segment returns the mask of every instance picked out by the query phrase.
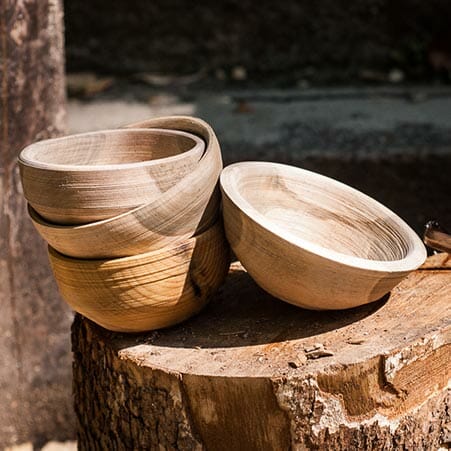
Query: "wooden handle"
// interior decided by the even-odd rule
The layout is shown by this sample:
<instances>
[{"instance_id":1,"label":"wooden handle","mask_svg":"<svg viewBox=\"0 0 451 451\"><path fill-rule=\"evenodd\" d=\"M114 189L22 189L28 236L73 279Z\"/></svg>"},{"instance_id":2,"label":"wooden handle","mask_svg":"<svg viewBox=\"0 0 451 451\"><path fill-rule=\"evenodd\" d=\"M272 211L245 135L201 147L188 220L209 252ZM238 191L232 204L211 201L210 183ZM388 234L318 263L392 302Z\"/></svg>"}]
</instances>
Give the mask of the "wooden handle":
<instances>
[{"instance_id":1,"label":"wooden handle","mask_svg":"<svg viewBox=\"0 0 451 451\"><path fill-rule=\"evenodd\" d=\"M426 225L423 239L425 244L433 249L444 252L451 253L451 235L444 229L440 225L437 221L429 221Z\"/></svg>"}]
</instances>

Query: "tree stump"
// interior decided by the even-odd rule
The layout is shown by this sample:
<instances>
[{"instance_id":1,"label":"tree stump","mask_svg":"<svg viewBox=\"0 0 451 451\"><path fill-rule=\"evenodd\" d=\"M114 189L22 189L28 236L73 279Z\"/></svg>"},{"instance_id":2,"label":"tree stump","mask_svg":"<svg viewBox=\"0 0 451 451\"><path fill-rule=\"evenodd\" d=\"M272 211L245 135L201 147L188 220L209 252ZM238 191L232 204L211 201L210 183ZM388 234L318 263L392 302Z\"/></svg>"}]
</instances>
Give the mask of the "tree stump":
<instances>
[{"instance_id":1,"label":"tree stump","mask_svg":"<svg viewBox=\"0 0 451 451\"><path fill-rule=\"evenodd\" d=\"M205 310L195 318L171 329L136 335L128 335L109 332L77 315L72 330L74 361L73 383L80 449L223 450L379 450L432 450L451 443L450 419L451 399L446 389L451 371L450 325L451 277L451 258L443 254L429 259L423 268L413 273L388 295L375 303L350 310L317 312L300 309L275 299L256 286L238 262L233 264L227 281Z\"/></svg>"},{"instance_id":2,"label":"tree stump","mask_svg":"<svg viewBox=\"0 0 451 451\"><path fill-rule=\"evenodd\" d=\"M0 449L9 444L30 441L38 446L49 439L68 439L73 433L70 385L71 376L70 367L71 358L68 331L73 318L70 310L61 303L46 259L46 247L29 220L22 192L17 164L17 156L22 148L34 141L62 134L65 129L64 53L62 3L58 0L0 0L0 260Z\"/></svg>"}]
</instances>

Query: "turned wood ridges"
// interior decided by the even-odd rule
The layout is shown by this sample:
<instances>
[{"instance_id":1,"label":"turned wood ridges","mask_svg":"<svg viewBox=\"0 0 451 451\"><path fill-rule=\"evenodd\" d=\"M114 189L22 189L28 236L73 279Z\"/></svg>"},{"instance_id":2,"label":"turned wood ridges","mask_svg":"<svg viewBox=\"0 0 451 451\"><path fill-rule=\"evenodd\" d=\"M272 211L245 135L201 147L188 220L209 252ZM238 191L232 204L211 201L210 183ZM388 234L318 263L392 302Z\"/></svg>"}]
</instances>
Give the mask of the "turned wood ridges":
<instances>
[{"instance_id":1,"label":"turned wood ridges","mask_svg":"<svg viewBox=\"0 0 451 451\"><path fill-rule=\"evenodd\" d=\"M189 117L170 117L151 120L122 129L77 135L34 144L23 151L20 159L22 179L29 204L30 216L36 228L49 244L50 260L61 295L73 309L103 326L116 331L134 332L170 326L184 320L200 311L225 278L229 264L229 248L225 238L219 211L220 194L217 186L222 163L219 145L211 127L202 120ZM37 192L42 184L48 186L45 193ZM146 176L151 182L144 190ZM99 218L108 213L116 216ZM129 178L130 193L126 183ZM99 189L105 182L105 189ZM57 193L51 198L54 189Z\"/></svg>"},{"instance_id":2,"label":"turned wood ridges","mask_svg":"<svg viewBox=\"0 0 451 451\"><path fill-rule=\"evenodd\" d=\"M410 272L422 264L426 257L425 247L412 229L394 213L373 199L350 187L330 178L302 169L280 164L263 162L243 162L229 166L221 173L221 187L223 195L223 215L227 237L235 254L249 273L260 286L275 296L298 306L315 309L344 309L375 301L387 293Z\"/></svg>"}]
</instances>

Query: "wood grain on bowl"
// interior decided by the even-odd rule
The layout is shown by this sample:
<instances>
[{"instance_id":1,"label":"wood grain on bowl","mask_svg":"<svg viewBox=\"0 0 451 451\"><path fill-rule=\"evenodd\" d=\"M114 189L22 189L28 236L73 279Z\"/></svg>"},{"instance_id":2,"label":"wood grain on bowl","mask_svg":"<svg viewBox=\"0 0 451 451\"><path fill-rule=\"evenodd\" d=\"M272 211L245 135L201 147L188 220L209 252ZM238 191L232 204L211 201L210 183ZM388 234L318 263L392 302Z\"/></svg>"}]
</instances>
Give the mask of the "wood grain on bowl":
<instances>
[{"instance_id":1,"label":"wood grain on bowl","mask_svg":"<svg viewBox=\"0 0 451 451\"><path fill-rule=\"evenodd\" d=\"M35 210L47 221L59 224L82 224L114 217L151 201L166 191L194 169L203 156L205 145L202 139L192 134L174 130L130 130L121 129L87 133L37 142L25 148L19 156L19 164L25 197Z\"/></svg>"},{"instance_id":2,"label":"wood grain on bowl","mask_svg":"<svg viewBox=\"0 0 451 451\"><path fill-rule=\"evenodd\" d=\"M377 300L392 289L404 277L423 263L426 257L426 251L418 236L395 214L373 199L354 189L339 182L312 172L280 164L263 162L243 162L226 167L221 176L221 187L223 195L223 211L226 233L233 250L245 268L260 286L272 294L288 302L310 309L339 309L350 308Z\"/></svg>"},{"instance_id":3,"label":"wood grain on bowl","mask_svg":"<svg viewBox=\"0 0 451 451\"><path fill-rule=\"evenodd\" d=\"M230 262L229 247L224 235L222 221L218 221L214 226L195 237L175 243L171 246L151 252L123 258L96 260L85 260L66 257L49 247L49 257L56 281L61 295L72 308L98 324L113 331L130 332L142 331L167 327L185 320L202 309L226 277Z\"/></svg>"},{"instance_id":4,"label":"wood grain on bowl","mask_svg":"<svg viewBox=\"0 0 451 451\"><path fill-rule=\"evenodd\" d=\"M68 256L83 258L100 258L123 257L154 250L191 237L207 228L214 223L219 213L220 196L217 184L222 167L222 158L218 141L211 127L205 122L196 118L180 116L171 116L151 120L130 126L131 128L180 130L198 136L205 142L206 148L201 158L193 169L166 191L155 197L144 205L112 218L83 225L61 225L50 223L30 209L32 220L38 231L49 244L58 251Z\"/></svg>"}]
</instances>

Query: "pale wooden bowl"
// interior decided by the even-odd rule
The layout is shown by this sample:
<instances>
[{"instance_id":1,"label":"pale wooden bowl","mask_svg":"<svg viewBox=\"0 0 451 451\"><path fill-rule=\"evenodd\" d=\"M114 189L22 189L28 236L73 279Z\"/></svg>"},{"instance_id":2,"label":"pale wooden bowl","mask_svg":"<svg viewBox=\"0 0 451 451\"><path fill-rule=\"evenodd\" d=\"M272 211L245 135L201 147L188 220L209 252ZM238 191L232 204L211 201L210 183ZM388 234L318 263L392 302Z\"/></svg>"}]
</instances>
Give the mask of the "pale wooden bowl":
<instances>
[{"instance_id":1,"label":"pale wooden bowl","mask_svg":"<svg viewBox=\"0 0 451 451\"><path fill-rule=\"evenodd\" d=\"M218 222L213 226L198 236L179 242L168 248L124 258L101 260L85 260L66 257L49 247L50 262L62 297L73 309L100 325L110 330L122 332L137 332L167 327L183 321L200 311L225 279L230 262L229 247L224 236L222 222Z\"/></svg>"},{"instance_id":2,"label":"pale wooden bowl","mask_svg":"<svg viewBox=\"0 0 451 451\"><path fill-rule=\"evenodd\" d=\"M309 171L280 164L259 162L243 162L226 167L221 175L221 186L223 197L223 212L226 234L234 252L254 280L265 290L284 301L309 309L346 309L375 301L387 293L411 271L420 266L426 258L425 248L420 239L410 227L396 215L378 202L358 191L337 181Z\"/></svg>"},{"instance_id":3,"label":"pale wooden bowl","mask_svg":"<svg viewBox=\"0 0 451 451\"><path fill-rule=\"evenodd\" d=\"M173 116L155 119L132 125L133 128L158 129L175 129L194 134L202 138L206 145L204 154L193 170L166 191L142 206L113 218L84 225L64 226L49 223L30 209L31 217L35 226L44 239L56 250L68 256L83 258L104 258L128 256L153 250L170 245L174 242L189 238L207 228L215 221L219 213L220 196L217 186L219 175L222 169L222 158L218 141L211 127L205 122L196 118L180 116Z\"/></svg>"},{"instance_id":4,"label":"pale wooden bowl","mask_svg":"<svg viewBox=\"0 0 451 451\"><path fill-rule=\"evenodd\" d=\"M181 131L156 129L150 130L135 129L131 130L119 129L73 135L37 142L27 147L20 153L19 164L25 197L35 210L47 221L59 224L83 224L113 217L147 203L165 192L196 167L205 150L205 144L201 138Z\"/></svg>"}]
</instances>

